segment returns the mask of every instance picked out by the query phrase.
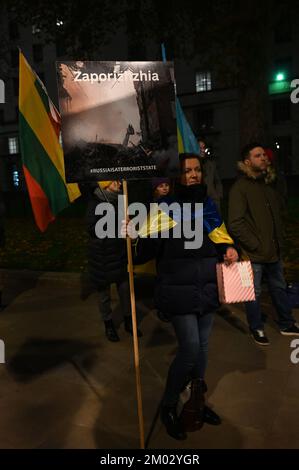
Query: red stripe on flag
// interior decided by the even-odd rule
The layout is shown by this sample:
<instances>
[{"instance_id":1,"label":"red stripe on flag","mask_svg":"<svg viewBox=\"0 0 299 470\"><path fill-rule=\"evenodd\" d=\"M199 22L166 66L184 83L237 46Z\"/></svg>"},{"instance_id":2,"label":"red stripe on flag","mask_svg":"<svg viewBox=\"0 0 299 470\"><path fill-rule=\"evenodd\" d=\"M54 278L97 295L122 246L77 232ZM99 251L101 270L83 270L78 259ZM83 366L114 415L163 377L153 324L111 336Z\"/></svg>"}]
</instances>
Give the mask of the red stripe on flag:
<instances>
[{"instance_id":1,"label":"red stripe on flag","mask_svg":"<svg viewBox=\"0 0 299 470\"><path fill-rule=\"evenodd\" d=\"M23 169L30 197L32 208L36 223L40 230L43 232L45 231L49 223L56 219L51 211L48 199L41 187L32 176L26 167L23 164Z\"/></svg>"}]
</instances>

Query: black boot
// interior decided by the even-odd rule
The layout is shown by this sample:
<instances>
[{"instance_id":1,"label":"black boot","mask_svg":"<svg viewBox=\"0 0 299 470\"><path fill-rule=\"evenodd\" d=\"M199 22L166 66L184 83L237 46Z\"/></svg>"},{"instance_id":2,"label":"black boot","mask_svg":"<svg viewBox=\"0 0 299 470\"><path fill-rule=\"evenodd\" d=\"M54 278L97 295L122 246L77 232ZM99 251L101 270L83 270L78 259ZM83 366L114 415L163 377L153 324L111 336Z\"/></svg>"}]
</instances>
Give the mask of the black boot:
<instances>
[{"instance_id":1,"label":"black boot","mask_svg":"<svg viewBox=\"0 0 299 470\"><path fill-rule=\"evenodd\" d=\"M221 419L211 408L206 405L204 407L204 415L203 413L204 422L211 425L219 425L222 423ZM203 389L203 393L206 393L208 389L206 382L202 379Z\"/></svg>"},{"instance_id":2,"label":"black boot","mask_svg":"<svg viewBox=\"0 0 299 470\"><path fill-rule=\"evenodd\" d=\"M205 406L204 409L204 422L211 425L220 425L222 421L221 420L221 419L212 409L207 406Z\"/></svg>"},{"instance_id":3,"label":"black boot","mask_svg":"<svg viewBox=\"0 0 299 470\"><path fill-rule=\"evenodd\" d=\"M162 423L165 425L168 434L175 439L180 440L184 440L187 436L184 430L181 422L177 414L176 409L176 405L174 406L162 406L160 415Z\"/></svg>"},{"instance_id":4,"label":"black boot","mask_svg":"<svg viewBox=\"0 0 299 470\"><path fill-rule=\"evenodd\" d=\"M203 380L199 378L192 380L191 385L191 392L189 400L185 404L182 411L181 416L181 420L185 430L192 432L201 429L204 423L204 411L205 407L204 394L204 387Z\"/></svg>"},{"instance_id":5,"label":"black boot","mask_svg":"<svg viewBox=\"0 0 299 470\"><path fill-rule=\"evenodd\" d=\"M132 320L131 316L124 316L124 322L125 330L128 332L132 335L133 335L133 329ZM142 336L142 334L141 330L137 327L137 336L140 337Z\"/></svg>"},{"instance_id":6,"label":"black boot","mask_svg":"<svg viewBox=\"0 0 299 470\"><path fill-rule=\"evenodd\" d=\"M105 334L108 340L112 342L116 342L120 341L120 339L118 335L112 320L108 320L104 322L105 326Z\"/></svg>"}]
</instances>

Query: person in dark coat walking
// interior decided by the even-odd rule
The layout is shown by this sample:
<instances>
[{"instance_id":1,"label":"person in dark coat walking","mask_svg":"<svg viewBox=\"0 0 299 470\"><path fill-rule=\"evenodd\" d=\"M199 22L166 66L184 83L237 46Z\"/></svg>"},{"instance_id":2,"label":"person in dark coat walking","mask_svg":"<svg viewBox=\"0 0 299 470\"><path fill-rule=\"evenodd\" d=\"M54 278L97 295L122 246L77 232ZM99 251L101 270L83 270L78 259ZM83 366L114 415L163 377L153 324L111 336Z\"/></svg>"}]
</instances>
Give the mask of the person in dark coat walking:
<instances>
[{"instance_id":1,"label":"person in dark coat walking","mask_svg":"<svg viewBox=\"0 0 299 470\"><path fill-rule=\"evenodd\" d=\"M187 438L183 426L177 414L177 406L180 394L186 385L190 382L202 385L201 389L206 390L204 379L207 363L208 341L213 321L213 313L219 306L216 276L216 263L223 258L229 263L238 260L238 254L233 246L233 241L227 232L215 205L211 198L207 197L207 189L203 183L201 162L198 155L192 154L180 154L181 168L181 177L174 190L174 198L169 198L164 201L170 203L175 202L183 209L177 220L174 216L174 221L179 224L183 224L185 217L190 217L194 225L196 217L203 217L203 244L198 248L187 248L185 243L187 239L183 234L180 238L174 238L170 229L169 238L145 238L138 237L135 248L136 261L143 262L152 257L156 257L157 279L155 294L155 301L158 309L167 312L173 325L178 343L178 351L169 369L166 385L161 408L161 419L164 424L169 435L179 440ZM213 424L220 424L221 420L218 415L206 406L204 410L204 421ZM184 212L183 203L191 203L191 212ZM135 237L129 222L126 229L129 236ZM203 203L203 213L197 210L195 203Z\"/></svg>"},{"instance_id":2,"label":"person in dark coat walking","mask_svg":"<svg viewBox=\"0 0 299 470\"><path fill-rule=\"evenodd\" d=\"M238 164L241 176L234 184L230 191L229 202L229 231L252 263L256 300L245 303L247 318L251 334L255 342L261 345L269 345L269 340L265 334L260 302L262 277L266 278L268 286L278 317L278 324L282 335L292 335L299 336L299 328L294 319L287 294L281 258L284 239L284 229L282 215L282 205L280 197L274 187L267 171L269 165L266 153L262 145L258 143L252 143L243 148L242 159Z\"/></svg>"},{"instance_id":3,"label":"person in dark coat walking","mask_svg":"<svg viewBox=\"0 0 299 470\"><path fill-rule=\"evenodd\" d=\"M133 333L131 315L130 296L127 267L127 258L126 245L125 241L116 234L114 238L110 238L106 236L102 237L102 233L96 233L96 225L103 216L95 214L96 207L101 203L109 203L111 212L107 215L114 219L116 229L117 227L117 210L118 196L121 192L121 185L120 181L104 181L97 184L89 185L89 190L90 196L87 211L87 230L89 235L88 248L88 267L90 279L93 285L99 292L99 307L105 327L105 334L109 341L116 342L120 340L112 319L111 298L111 284L115 283L117 288L121 307L124 318L125 330L131 334ZM138 328L138 336L143 335Z\"/></svg>"}]
</instances>

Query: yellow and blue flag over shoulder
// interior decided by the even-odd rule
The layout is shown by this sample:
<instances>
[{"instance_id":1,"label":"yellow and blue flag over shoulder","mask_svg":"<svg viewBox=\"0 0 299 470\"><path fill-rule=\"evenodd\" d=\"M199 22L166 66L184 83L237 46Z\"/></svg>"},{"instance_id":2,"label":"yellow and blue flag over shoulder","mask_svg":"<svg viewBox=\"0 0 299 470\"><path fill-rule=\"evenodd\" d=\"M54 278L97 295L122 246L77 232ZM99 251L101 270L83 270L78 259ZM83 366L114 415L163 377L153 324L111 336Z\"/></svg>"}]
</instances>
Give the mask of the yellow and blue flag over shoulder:
<instances>
[{"instance_id":1,"label":"yellow and blue flag over shoulder","mask_svg":"<svg viewBox=\"0 0 299 470\"><path fill-rule=\"evenodd\" d=\"M209 196L204 203L203 210L203 223L204 229L208 234L209 238L216 244L221 243L230 244L234 244L233 240L228 233L224 222L221 217L213 200Z\"/></svg>"},{"instance_id":2,"label":"yellow and blue flag over shoulder","mask_svg":"<svg viewBox=\"0 0 299 470\"><path fill-rule=\"evenodd\" d=\"M203 228L212 242L216 244L222 244L233 245L234 241L230 236L213 200L209 197L204 201L202 209L191 213L191 218L196 217L203 218ZM139 238L145 238L157 235L165 231L173 229L177 224L181 223L185 216L184 211L172 209L171 212L171 217L169 211L160 208L158 202L149 214L146 220L138 232ZM156 275L156 267L154 261L152 259L146 263L138 266L134 266L134 273ZM187 217L190 218L190 214L187 211ZM135 249L138 242L137 238Z\"/></svg>"},{"instance_id":3,"label":"yellow and blue flag over shoulder","mask_svg":"<svg viewBox=\"0 0 299 470\"><path fill-rule=\"evenodd\" d=\"M209 197L206 198L200 210L192 211L194 212L184 211L181 203L172 198L161 198L160 203L166 203L166 205L155 204L154 210L151 210L146 220L140 229L138 233L141 238L149 237L164 231L168 231L175 227L176 225L181 223L186 219L203 218L203 228L213 243L218 244L234 244L233 240L228 233L225 224L222 219L213 200ZM178 202L178 204L174 206L173 202ZM166 209L169 207L169 211Z\"/></svg>"}]
</instances>

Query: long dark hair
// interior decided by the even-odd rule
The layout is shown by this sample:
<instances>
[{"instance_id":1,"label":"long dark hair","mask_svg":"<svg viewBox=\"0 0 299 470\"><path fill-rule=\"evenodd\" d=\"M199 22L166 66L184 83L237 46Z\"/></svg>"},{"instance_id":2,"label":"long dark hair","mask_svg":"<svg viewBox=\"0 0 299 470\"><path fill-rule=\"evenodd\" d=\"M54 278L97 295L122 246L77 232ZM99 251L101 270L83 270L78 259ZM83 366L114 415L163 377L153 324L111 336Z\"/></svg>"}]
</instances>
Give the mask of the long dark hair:
<instances>
[{"instance_id":1,"label":"long dark hair","mask_svg":"<svg viewBox=\"0 0 299 470\"><path fill-rule=\"evenodd\" d=\"M179 156L180 166L180 170L181 170L183 162L188 159L194 159L194 158L198 160L200 164L201 172L202 170L202 175L201 184L204 184L203 173L203 163L202 156L201 158L198 154L192 153L180 153ZM180 182L180 176L178 179L178 182Z\"/></svg>"}]
</instances>

